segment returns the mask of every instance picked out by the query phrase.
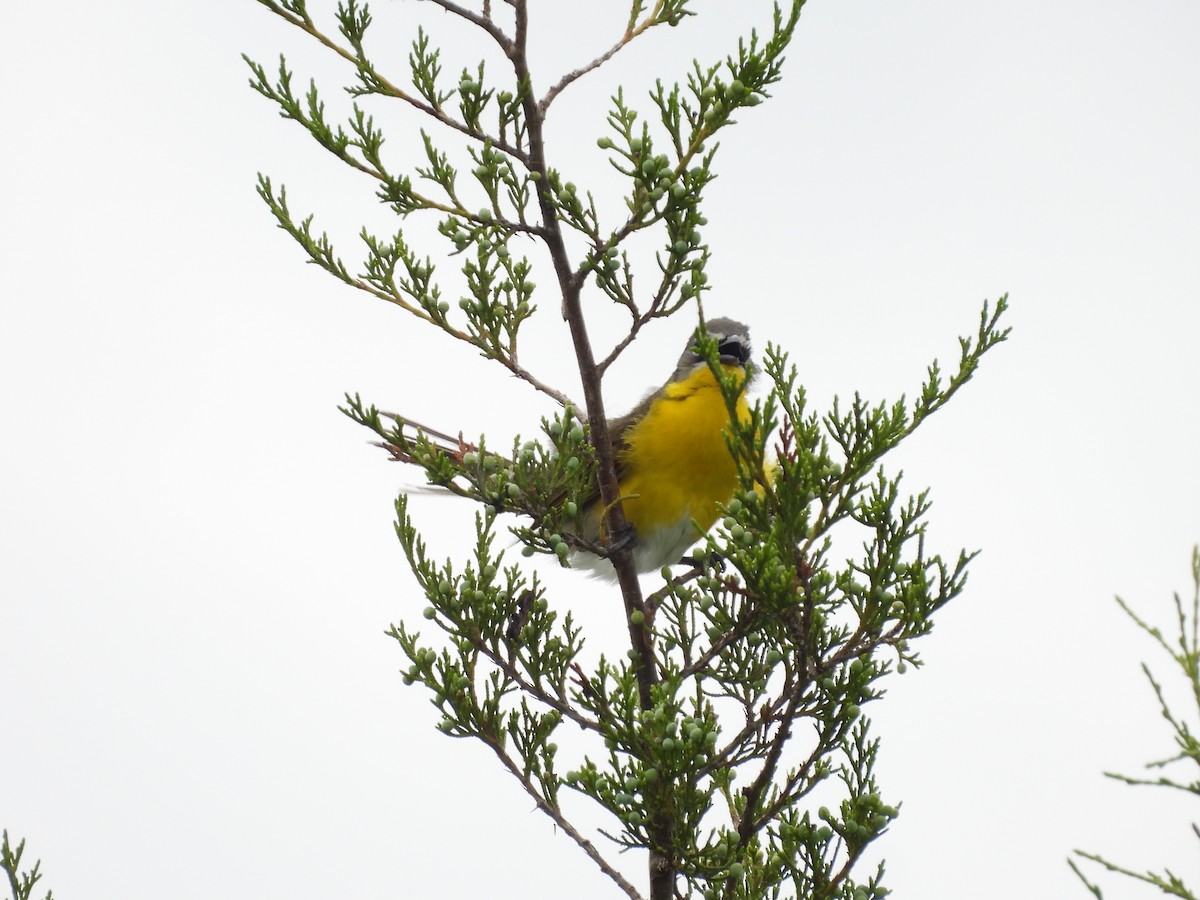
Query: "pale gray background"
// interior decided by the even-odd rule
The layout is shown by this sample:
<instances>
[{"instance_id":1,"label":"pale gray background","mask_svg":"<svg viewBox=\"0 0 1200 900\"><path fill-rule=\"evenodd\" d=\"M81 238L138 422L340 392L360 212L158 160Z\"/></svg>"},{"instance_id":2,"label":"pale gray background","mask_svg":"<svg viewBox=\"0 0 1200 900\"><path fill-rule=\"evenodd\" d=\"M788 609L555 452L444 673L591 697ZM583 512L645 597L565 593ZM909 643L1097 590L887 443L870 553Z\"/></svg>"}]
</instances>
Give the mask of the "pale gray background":
<instances>
[{"instance_id":1,"label":"pale gray background","mask_svg":"<svg viewBox=\"0 0 1200 900\"><path fill-rule=\"evenodd\" d=\"M391 531L391 498L407 479L334 410L344 390L467 433L531 433L549 405L470 354L307 266L252 192L256 169L288 183L296 212L316 211L352 260L358 223L389 224L365 184L247 89L242 50L268 64L285 49L300 78L322 77L332 106L347 69L255 3L64 2L10 5L0 29L0 76L4 99L0 368L5 422L0 451L0 824L28 838L60 898L611 897L617 894L519 792L483 747L440 737L423 693L400 686L401 653L382 630L422 609ZM1188 554L1200 535L1195 339L1200 322L1200 8L1189 0L958 2L931 0L811 0L774 97L723 136L705 233L714 250L710 314L734 314L791 350L819 408L835 393L891 399L916 388L930 359L952 360L983 299L1012 292L1014 338L986 361L977 380L892 460L912 488L933 487L930 540L937 548L982 547L967 593L941 616L920 672L891 680L888 700L868 708L884 741L880 781L903 815L879 845L900 898L1086 897L1063 861L1077 845L1200 880L1188 798L1117 786L1099 775L1169 754L1169 736L1137 667L1143 657L1168 670L1112 602L1117 592L1168 628L1171 590L1188 590ZM548 133L554 161L579 183L613 191L598 150L606 98L620 82L646 113L645 85L726 52L769 7L706 1L683 27L654 32L560 100ZM624 3L535 2L537 84L601 51L620 30ZM610 378L609 403L622 412L667 372L690 326L682 317L651 331ZM453 75L478 52L466 27L422 3L376 4L399 74L412 22L431 22ZM601 585L552 573L556 601L619 647L615 600ZM548 297L531 330L551 347L528 362L575 394L563 328ZM452 553L465 504L418 500L438 554ZM417 120L385 113L396 152L413 147Z\"/></svg>"}]
</instances>

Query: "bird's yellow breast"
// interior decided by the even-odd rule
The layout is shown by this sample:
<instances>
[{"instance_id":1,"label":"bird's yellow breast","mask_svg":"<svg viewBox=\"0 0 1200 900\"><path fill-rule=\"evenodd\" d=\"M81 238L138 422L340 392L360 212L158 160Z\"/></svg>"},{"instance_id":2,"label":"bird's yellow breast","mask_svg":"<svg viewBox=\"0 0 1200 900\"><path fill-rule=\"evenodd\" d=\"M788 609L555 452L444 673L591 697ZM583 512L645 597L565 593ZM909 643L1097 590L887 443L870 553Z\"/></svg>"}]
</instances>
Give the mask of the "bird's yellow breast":
<instances>
[{"instance_id":1,"label":"bird's yellow breast","mask_svg":"<svg viewBox=\"0 0 1200 900\"><path fill-rule=\"evenodd\" d=\"M729 501L738 486L736 467L723 437L729 423L728 411L713 372L702 365L684 380L667 385L662 395L653 401L645 415L626 431L623 458L625 474L620 483L623 511L641 541L657 529L685 526L692 518L703 533L717 521L717 504ZM744 397L739 397L737 407L739 418L746 422L750 415ZM741 374L741 370L731 366L727 370ZM691 542L700 536L691 530Z\"/></svg>"}]
</instances>

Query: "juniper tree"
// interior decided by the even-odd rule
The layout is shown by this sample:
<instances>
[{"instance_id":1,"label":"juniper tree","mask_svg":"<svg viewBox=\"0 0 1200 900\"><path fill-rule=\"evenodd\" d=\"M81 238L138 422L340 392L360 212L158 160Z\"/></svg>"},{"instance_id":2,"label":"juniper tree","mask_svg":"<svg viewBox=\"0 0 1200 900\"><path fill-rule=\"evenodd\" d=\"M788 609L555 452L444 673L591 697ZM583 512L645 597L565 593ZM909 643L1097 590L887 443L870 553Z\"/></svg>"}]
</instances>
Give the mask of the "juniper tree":
<instances>
[{"instance_id":1,"label":"juniper tree","mask_svg":"<svg viewBox=\"0 0 1200 900\"><path fill-rule=\"evenodd\" d=\"M481 741L554 823L630 898L883 897L882 864L862 875L855 865L898 813L874 779L879 745L861 708L881 695L880 679L920 662L913 642L930 631L935 613L963 590L970 553L942 557L925 549L926 492L908 495L880 461L972 377L982 356L1008 333L997 324L1007 300L986 304L948 376L933 362L913 400L836 402L825 412L811 410L784 348L768 346L761 368L767 393L726 436L741 482L692 565L639 583L627 541L597 547L572 530L581 498L598 489L610 536L626 533L602 384L611 366L654 319L701 313L707 287L703 198L713 177L718 133L770 96L804 0L777 5L764 32L749 30L723 60L697 61L679 82L657 82L629 95L617 87L595 143L624 183L625 207L616 219L600 211L593 192L570 181L546 151L548 115L575 84L653 28L679 25L693 13L687 0L634 1L609 50L563 74L532 72L527 49L531 11L526 0L468 4L429 0L450 15L442 41L475 31L497 47L505 65L445 72L436 36L417 28L404 62L376 56L368 5L351 0L317 14L302 0L257 0L345 62L353 104L348 119L335 123L315 82L301 89L285 58L271 70L248 58L252 86L338 159L363 175L401 223L390 235L361 231L363 261L351 268L309 217L296 218L283 189L261 174L257 190L275 218L318 266L349 286L394 304L432 331L472 347L555 404L533 437L498 451L449 422L438 432L350 395L343 412L372 431L393 457L420 468L427 481L478 503L475 531L457 559L437 560L429 554L405 495L396 500L398 538L424 602L402 597L405 617L389 631L408 660L404 681L428 690L445 734ZM580 548L607 555L616 576L610 613L623 619L627 642L583 663L584 632L527 558L512 559L498 537L505 527L530 555L566 565ZM581 403L528 368L521 353L522 325L535 315L563 317L581 377ZM396 102L422 124L420 161L389 158L373 112ZM699 327L695 336L732 412L741 388L718 366L716 346ZM630 882L613 862L615 852L647 851L646 890ZM623 316L627 333L610 348L596 348L589 329L599 317ZM435 216L441 248L414 247L409 218ZM609 823L596 834L571 816L579 801L598 805ZM564 728L582 732L590 748L563 760L556 738ZM455 304L445 298L439 267L458 268L467 288ZM654 242L656 266L635 277L634 241ZM550 262L537 287L534 249Z\"/></svg>"}]
</instances>

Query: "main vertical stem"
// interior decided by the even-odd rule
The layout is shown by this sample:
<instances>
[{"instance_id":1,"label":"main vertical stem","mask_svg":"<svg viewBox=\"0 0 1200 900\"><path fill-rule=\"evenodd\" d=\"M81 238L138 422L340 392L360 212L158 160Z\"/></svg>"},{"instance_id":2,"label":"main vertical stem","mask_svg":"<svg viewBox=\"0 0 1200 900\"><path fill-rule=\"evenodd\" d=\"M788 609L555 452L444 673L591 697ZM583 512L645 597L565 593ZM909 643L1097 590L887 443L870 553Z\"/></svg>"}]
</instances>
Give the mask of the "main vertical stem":
<instances>
[{"instance_id":1,"label":"main vertical stem","mask_svg":"<svg viewBox=\"0 0 1200 900\"><path fill-rule=\"evenodd\" d=\"M586 276L572 269L557 211L549 193L549 172L545 157L542 112L534 96L526 51L528 14L525 0L514 0L516 27L509 55L520 89L524 91L523 108L526 119L530 170L538 175L537 197L547 245L562 294L564 315L568 324L579 370L597 466L600 501L606 511L607 534L619 538L627 534L629 529L621 504L615 461L601 389L601 382L581 305L581 291ZM615 545L609 555L622 595L630 643L636 657L639 704L644 711L653 708L653 686L659 682L651 635L644 616L644 603L629 541ZM670 816L662 810L648 810L651 828L649 859L650 900L673 900L677 872L673 861L674 831ZM642 611L641 624L633 622L633 612Z\"/></svg>"}]
</instances>

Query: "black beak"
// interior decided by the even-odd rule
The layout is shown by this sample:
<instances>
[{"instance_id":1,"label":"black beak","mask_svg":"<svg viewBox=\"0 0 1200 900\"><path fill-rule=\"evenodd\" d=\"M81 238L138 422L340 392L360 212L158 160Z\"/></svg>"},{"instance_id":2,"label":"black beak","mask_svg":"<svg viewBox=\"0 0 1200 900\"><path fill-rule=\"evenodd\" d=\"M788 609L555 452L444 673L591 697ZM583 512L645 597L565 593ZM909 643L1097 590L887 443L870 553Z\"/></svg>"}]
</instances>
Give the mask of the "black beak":
<instances>
[{"instance_id":1,"label":"black beak","mask_svg":"<svg viewBox=\"0 0 1200 900\"><path fill-rule=\"evenodd\" d=\"M750 344L738 335L732 335L722 338L718 346L720 357L720 362L724 364L734 364L744 366L750 357Z\"/></svg>"}]
</instances>

